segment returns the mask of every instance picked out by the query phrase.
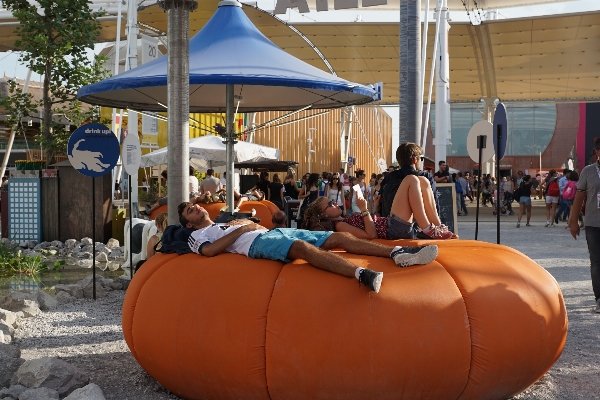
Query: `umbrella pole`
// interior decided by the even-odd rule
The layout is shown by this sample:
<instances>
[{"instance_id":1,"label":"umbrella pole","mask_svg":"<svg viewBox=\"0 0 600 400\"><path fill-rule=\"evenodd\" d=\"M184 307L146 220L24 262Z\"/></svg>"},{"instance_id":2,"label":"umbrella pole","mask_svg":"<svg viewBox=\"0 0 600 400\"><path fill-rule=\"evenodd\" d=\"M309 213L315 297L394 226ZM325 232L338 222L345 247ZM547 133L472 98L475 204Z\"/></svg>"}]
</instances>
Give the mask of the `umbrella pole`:
<instances>
[{"instance_id":1,"label":"umbrella pole","mask_svg":"<svg viewBox=\"0 0 600 400\"><path fill-rule=\"evenodd\" d=\"M226 197L227 211L233 212L234 208L234 145L236 142L234 128L234 119L235 115L234 110L234 85L228 84L226 87L226 136L225 140L226 148L226 176L227 174L226 187L227 195Z\"/></svg>"}]
</instances>

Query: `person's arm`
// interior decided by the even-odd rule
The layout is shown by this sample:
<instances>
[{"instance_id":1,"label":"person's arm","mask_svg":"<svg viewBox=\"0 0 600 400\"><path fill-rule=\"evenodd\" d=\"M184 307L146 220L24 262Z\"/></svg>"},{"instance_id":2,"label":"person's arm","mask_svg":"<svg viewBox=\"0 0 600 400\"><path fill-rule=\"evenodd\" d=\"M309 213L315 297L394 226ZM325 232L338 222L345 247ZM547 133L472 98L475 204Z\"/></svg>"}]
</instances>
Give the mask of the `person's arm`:
<instances>
[{"instance_id":1,"label":"person's arm","mask_svg":"<svg viewBox=\"0 0 600 400\"><path fill-rule=\"evenodd\" d=\"M301 190L300 191L298 195L298 199L305 199L303 198L307 197L306 190L306 185L303 185Z\"/></svg>"},{"instance_id":2,"label":"person's arm","mask_svg":"<svg viewBox=\"0 0 600 400\"><path fill-rule=\"evenodd\" d=\"M154 248L158 241L158 235L154 235L148 240L147 244L146 259L147 260L156 254Z\"/></svg>"},{"instance_id":3,"label":"person's arm","mask_svg":"<svg viewBox=\"0 0 600 400\"><path fill-rule=\"evenodd\" d=\"M568 223L569 225L571 234L576 241L578 235L580 235L579 216L583 206L583 202L585 197L586 192L579 190L576 193L575 198L571 207L569 219Z\"/></svg>"},{"instance_id":4,"label":"person's arm","mask_svg":"<svg viewBox=\"0 0 600 400\"><path fill-rule=\"evenodd\" d=\"M338 223L336 227L336 231L340 231L352 233L355 237L366 239L372 239L377 238L377 233L374 222L371 216L367 209L367 201L363 198L357 198L356 203L361 212L365 214L362 217L364 222L365 228L364 230L350 225L344 222Z\"/></svg>"},{"instance_id":5,"label":"person's arm","mask_svg":"<svg viewBox=\"0 0 600 400\"><path fill-rule=\"evenodd\" d=\"M200 251L200 247L204 244L197 241L190 236L189 242L191 250L197 253L208 257L212 257L224 252L226 248L232 244L244 233L260 229L264 229L264 227L250 221L249 223L243 225L224 236L218 239L214 242L205 244Z\"/></svg>"},{"instance_id":6,"label":"person's arm","mask_svg":"<svg viewBox=\"0 0 600 400\"><path fill-rule=\"evenodd\" d=\"M267 187L267 200L270 200L271 198L271 192L270 187L271 186Z\"/></svg>"},{"instance_id":7,"label":"person's arm","mask_svg":"<svg viewBox=\"0 0 600 400\"><path fill-rule=\"evenodd\" d=\"M282 201L283 203L285 189L284 188L283 184L280 189L280 201Z\"/></svg>"},{"instance_id":8,"label":"person's arm","mask_svg":"<svg viewBox=\"0 0 600 400\"><path fill-rule=\"evenodd\" d=\"M330 183L329 182L326 186L325 184L324 193L324 197L328 197L328 195L330 187Z\"/></svg>"}]
</instances>

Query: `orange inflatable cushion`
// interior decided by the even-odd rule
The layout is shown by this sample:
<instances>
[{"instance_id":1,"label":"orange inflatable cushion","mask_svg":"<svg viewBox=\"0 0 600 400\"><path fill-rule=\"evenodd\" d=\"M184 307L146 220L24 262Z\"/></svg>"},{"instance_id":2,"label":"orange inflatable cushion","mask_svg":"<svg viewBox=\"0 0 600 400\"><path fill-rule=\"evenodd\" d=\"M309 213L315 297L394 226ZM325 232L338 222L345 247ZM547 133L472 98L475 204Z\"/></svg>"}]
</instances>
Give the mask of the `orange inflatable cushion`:
<instances>
[{"instance_id":1,"label":"orange inflatable cushion","mask_svg":"<svg viewBox=\"0 0 600 400\"><path fill-rule=\"evenodd\" d=\"M152 257L134 277L127 292L123 307L123 330L127 344L142 367L172 392L187 399L398 399L436 398L453 399L503 399L519 393L538 380L557 360L566 341L567 315L560 289L551 275L526 256L508 247L473 241L441 241L437 260L427 265L398 269L391 259L339 253L357 265L385 272L379 294L368 291L355 280L316 269L300 260L287 264L275 261L249 259L242 255L224 254L211 258L190 254L182 256L160 254ZM390 244L420 244L416 241L381 241ZM170 322L159 333L155 327L163 325L166 317Z\"/></svg>"}]
</instances>

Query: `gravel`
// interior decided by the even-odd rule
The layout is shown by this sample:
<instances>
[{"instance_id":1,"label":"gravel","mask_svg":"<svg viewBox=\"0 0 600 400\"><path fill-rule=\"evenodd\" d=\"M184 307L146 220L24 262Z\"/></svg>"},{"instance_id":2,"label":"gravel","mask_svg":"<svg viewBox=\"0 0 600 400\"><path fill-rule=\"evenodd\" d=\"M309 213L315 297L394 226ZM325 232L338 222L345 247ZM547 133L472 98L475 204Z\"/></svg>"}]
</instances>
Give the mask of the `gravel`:
<instances>
[{"instance_id":1,"label":"gravel","mask_svg":"<svg viewBox=\"0 0 600 400\"><path fill-rule=\"evenodd\" d=\"M539 202L535 202L531 227L515 228L516 216L502 216L501 243L522 251L549 271L559 283L565 299L569 317L569 330L565 348L560 358L547 374L513 400L600 399L600 314L593 313L594 299L591 287L589 267L589 256L584 234L575 242L561 222L557 228L544 228L543 210ZM121 328L121 310L124 294L123 290L107 292L107 297L97 300L81 299L69 304L61 305L54 312L44 312L34 318L23 320L22 326L15 332L15 343L22 349L22 358L58 357L88 372L91 381L101 387L107 399L177 399L144 371L133 358L124 341ZM479 240L496 243L496 223L490 208L482 208L480 217ZM473 239L475 230L475 210L471 204L469 217L458 217L460 239Z\"/></svg>"}]
</instances>

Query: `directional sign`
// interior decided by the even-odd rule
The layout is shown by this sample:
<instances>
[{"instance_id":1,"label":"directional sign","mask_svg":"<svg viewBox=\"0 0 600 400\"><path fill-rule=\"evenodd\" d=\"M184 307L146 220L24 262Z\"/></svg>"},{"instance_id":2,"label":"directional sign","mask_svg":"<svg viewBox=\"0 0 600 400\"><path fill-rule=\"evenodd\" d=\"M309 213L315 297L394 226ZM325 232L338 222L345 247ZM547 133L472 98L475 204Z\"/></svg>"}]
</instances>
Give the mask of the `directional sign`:
<instances>
[{"instance_id":1,"label":"directional sign","mask_svg":"<svg viewBox=\"0 0 600 400\"><path fill-rule=\"evenodd\" d=\"M499 154L499 161L504 157L507 141L507 135L508 129L506 109L503 103L499 103L496 108L494 117L493 126L493 135L495 154ZM500 131L498 130L500 126Z\"/></svg>"},{"instance_id":2,"label":"directional sign","mask_svg":"<svg viewBox=\"0 0 600 400\"><path fill-rule=\"evenodd\" d=\"M111 171L117 163L119 156L119 144L117 139L113 132L103 124L97 123L91 123L79 127L70 137L67 150L68 158L72 166L79 172L84 175L92 177L102 176Z\"/></svg>"},{"instance_id":3,"label":"directional sign","mask_svg":"<svg viewBox=\"0 0 600 400\"><path fill-rule=\"evenodd\" d=\"M141 147L137 135L127 135L123 142L122 147L122 152L121 156L123 164L124 169L129 175L133 175L137 174L141 163Z\"/></svg>"},{"instance_id":4,"label":"directional sign","mask_svg":"<svg viewBox=\"0 0 600 400\"><path fill-rule=\"evenodd\" d=\"M485 120L481 120L474 124L468 133L467 142L467 150L470 157L474 162L479 162L479 151L477 147L477 136L483 135L487 137L487 146L482 151L482 157L481 161L482 163L486 162L492 158L494 154L494 149L492 145L492 133L493 127L491 123Z\"/></svg>"}]
</instances>

